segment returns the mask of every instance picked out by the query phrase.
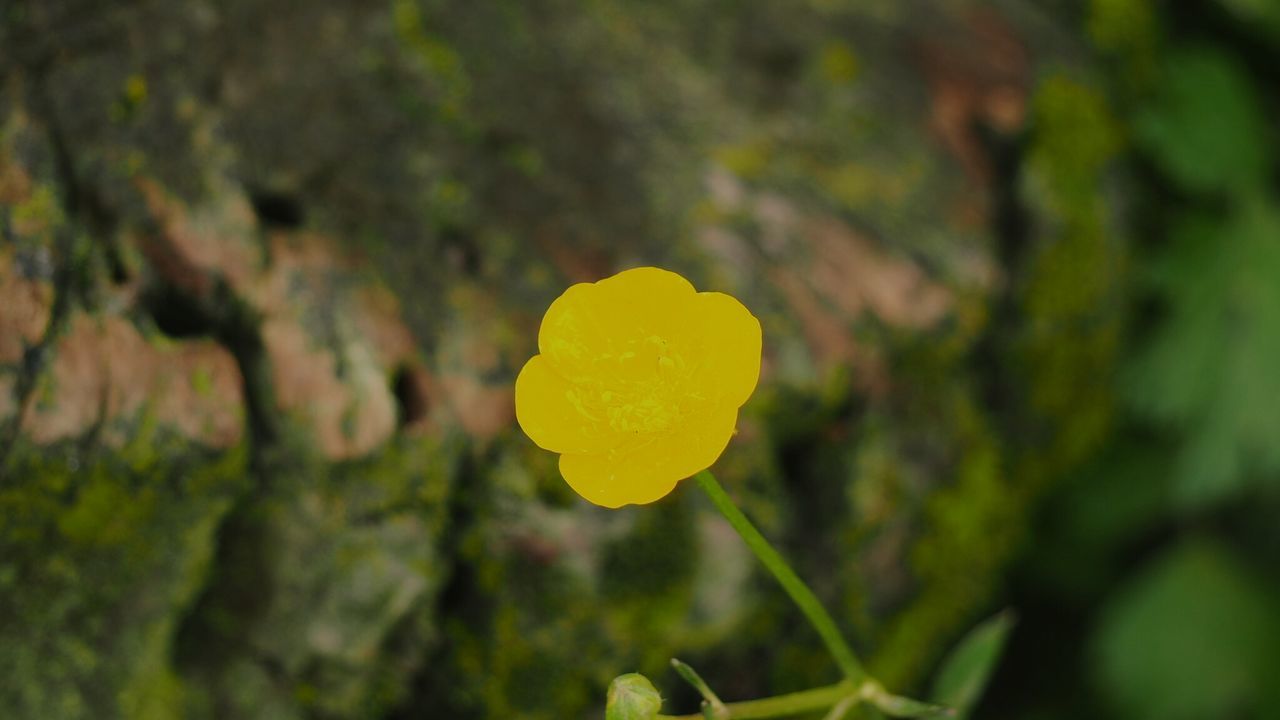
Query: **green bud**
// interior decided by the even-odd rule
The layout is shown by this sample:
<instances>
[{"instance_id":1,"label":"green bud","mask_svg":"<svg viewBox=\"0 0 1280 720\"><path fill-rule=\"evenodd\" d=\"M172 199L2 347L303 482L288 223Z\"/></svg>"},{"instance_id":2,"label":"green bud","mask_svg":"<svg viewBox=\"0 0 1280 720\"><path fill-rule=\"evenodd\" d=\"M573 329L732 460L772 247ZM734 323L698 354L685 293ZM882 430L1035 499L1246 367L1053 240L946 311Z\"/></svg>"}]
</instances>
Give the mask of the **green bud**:
<instances>
[{"instance_id":1,"label":"green bud","mask_svg":"<svg viewBox=\"0 0 1280 720\"><path fill-rule=\"evenodd\" d=\"M658 714L661 707L661 697L652 683L645 677L637 673L630 673L615 678L611 683L608 691L605 720L653 720Z\"/></svg>"}]
</instances>

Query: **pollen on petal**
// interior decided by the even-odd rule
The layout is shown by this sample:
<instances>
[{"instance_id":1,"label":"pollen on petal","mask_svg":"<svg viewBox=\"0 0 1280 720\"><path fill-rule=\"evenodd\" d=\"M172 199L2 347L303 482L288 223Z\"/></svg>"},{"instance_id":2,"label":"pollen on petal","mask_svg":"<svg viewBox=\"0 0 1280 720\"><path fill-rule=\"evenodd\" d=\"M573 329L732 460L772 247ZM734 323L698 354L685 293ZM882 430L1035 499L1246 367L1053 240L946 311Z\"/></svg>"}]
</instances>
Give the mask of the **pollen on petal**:
<instances>
[{"instance_id":1,"label":"pollen on petal","mask_svg":"<svg viewBox=\"0 0 1280 720\"><path fill-rule=\"evenodd\" d=\"M555 372L543 355L536 355L526 364L516 380L515 393L517 421L526 434L540 447L555 452L599 452L614 447L618 442L616 435L608 431L606 423L600 418L594 416L581 399L581 390Z\"/></svg>"}]
</instances>

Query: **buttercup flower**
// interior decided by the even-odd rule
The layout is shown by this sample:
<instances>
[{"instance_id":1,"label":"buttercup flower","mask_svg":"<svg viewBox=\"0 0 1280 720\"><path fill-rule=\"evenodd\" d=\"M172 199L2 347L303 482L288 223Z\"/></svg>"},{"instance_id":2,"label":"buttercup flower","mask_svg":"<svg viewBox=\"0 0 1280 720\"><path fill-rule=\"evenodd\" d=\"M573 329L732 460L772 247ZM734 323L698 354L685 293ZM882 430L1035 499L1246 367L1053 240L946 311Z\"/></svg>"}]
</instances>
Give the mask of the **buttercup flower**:
<instances>
[{"instance_id":1,"label":"buttercup flower","mask_svg":"<svg viewBox=\"0 0 1280 720\"><path fill-rule=\"evenodd\" d=\"M572 285L546 310L537 339L540 353L529 360L516 381L515 395L517 420L524 431L539 447L561 454L558 468L569 485L589 502L611 508L652 502L668 494L678 482L711 466L726 447L735 430L738 411L757 386L761 356L760 323L739 301L723 293L697 292L680 274L643 266L596 282Z\"/></svg>"}]
</instances>

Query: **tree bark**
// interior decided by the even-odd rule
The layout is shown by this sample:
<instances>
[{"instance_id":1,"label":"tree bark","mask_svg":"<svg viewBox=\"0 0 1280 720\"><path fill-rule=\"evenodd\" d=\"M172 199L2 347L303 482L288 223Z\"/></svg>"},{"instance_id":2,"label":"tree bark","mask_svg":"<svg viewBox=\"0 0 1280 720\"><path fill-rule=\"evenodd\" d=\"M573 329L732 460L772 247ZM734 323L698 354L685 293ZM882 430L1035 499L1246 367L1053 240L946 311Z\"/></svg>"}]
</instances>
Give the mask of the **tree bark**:
<instances>
[{"instance_id":1,"label":"tree bark","mask_svg":"<svg viewBox=\"0 0 1280 720\"><path fill-rule=\"evenodd\" d=\"M784 597L762 580L728 527L687 486L656 505L606 513L579 500L513 423L512 378L533 352L540 313L565 286L640 264L662 265L743 300L765 326L765 376L716 472L759 527L786 550L885 683L904 691L922 679L949 643L986 612L1038 493L1097 443L1109 423L1110 397L1098 381L1114 365L1124 245L1112 232L1105 171L1116 144L1104 96L1090 84L1075 28L1031 2L541 2L45 0L0 9L0 619L0 716L49 718L598 717L609 678L636 669L658 679L672 654L694 662L726 701L832 682L838 673Z\"/></svg>"}]
</instances>

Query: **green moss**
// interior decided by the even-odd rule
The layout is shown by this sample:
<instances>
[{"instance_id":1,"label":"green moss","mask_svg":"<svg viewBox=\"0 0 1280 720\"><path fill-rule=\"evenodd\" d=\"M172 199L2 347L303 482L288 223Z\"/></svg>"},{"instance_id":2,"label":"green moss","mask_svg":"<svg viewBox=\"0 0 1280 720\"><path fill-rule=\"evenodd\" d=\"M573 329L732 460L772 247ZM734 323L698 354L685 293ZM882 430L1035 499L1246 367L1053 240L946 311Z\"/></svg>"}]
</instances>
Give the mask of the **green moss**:
<instances>
[{"instance_id":1,"label":"green moss","mask_svg":"<svg viewBox=\"0 0 1280 720\"><path fill-rule=\"evenodd\" d=\"M1121 147L1121 134L1099 92L1058 75L1043 82L1033 101L1034 129L1027 157L1027 200L1041 229L1018 288L1017 301L1028 319L1012 338L1004 361L1014 364L1014 395L1028 400L1012 411L1017 425L1006 442L997 419L989 417L978 402L979 378L956 377L954 369L972 350L973 332L985 322L961 324L950 340L909 345L895 363L896 374L914 379L900 415L878 427L898 429L885 438L866 437L860 456L859 504L895 518L919 512L923 529L910 548L914 595L875 637L874 671L891 686L910 687L992 596L1002 572L1023 536L1026 512L1041 491L1100 445L1111 423L1113 400L1109 378L1118 359L1121 318L1118 294L1124 280L1124 244L1109 231L1105 194L1107 166ZM932 448L943 459L930 467L947 472L917 512L901 494L903 488L928 480L913 479L920 471L900 449L907 440Z\"/></svg>"},{"instance_id":2,"label":"green moss","mask_svg":"<svg viewBox=\"0 0 1280 720\"><path fill-rule=\"evenodd\" d=\"M115 122L126 122L135 117L147 100L149 92L149 87L145 77L136 73L126 77L118 97L111 105L107 115Z\"/></svg>"},{"instance_id":3,"label":"green moss","mask_svg":"<svg viewBox=\"0 0 1280 720\"><path fill-rule=\"evenodd\" d=\"M1096 218L1102 207L1099 182L1107 165L1121 149L1121 130L1101 91L1059 74L1047 77L1038 85L1032 100L1033 137L1027 160L1033 178L1047 186L1046 198L1051 204L1050 209L1073 219Z\"/></svg>"},{"instance_id":4,"label":"green moss","mask_svg":"<svg viewBox=\"0 0 1280 720\"><path fill-rule=\"evenodd\" d=\"M63 223L64 217L61 204L54 189L49 185L35 184L28 198L8 208L10 226L19 236L36 237L48 237L53 230Z\"/></svg>"},{"instance_id":5,"label":"green moss","mask_svg":"<svg viewBox=\"0 0 1280 720\"><path fill-rule=\"evenodd\" d=\"M107 546L120 544L129 540L136 526L148 523L155 511L156 499L154 491L148 488L133 492L110 479L96 477L78 491L74 504L57 518L58 529L65 538L76 544Z\"/></svg>"},{"instance_id":6,"label":"green moss","mask_svg":"<svg viewBox=\"0 0 1280 720\"><path fill-rule=\"evenodd\" d=\"M1025 498L1013 489L1004 468L1001 448L989 421L975 402L971 388L949 383L948 388L933 388L939 395L939 409L950 437L947 455L955 460L950 480L928 497L923 509L923 531L910 550L911 565L920 589L914 599L892 618L879 641L873 667L878 676L892 687L908 687L920 680L925 669L940 656L946 645L991 595L1000 572L1014 550L1019 529L1018 518L1025 509Z\"/></svg>"},{"instance_id":7,"label":"green moss","mask_svg":"<svg viewBox=\"0 0 1280 720\"><path fill-rule=\"evenodd\" d=\"M1108 428L1113 400L1109 382L1118 358L1123 320L1121 312L1127 253L1124 242L1110 231L1106 199L1107 165L1122 148L1118 126L1099 91L1059 75L1044 81L1033 100L1034 134L1027 162L1032 191L1028 199L1044 219L1046 232L1030 260L1021 300L1029 325L1019 343L1018 353L1033 412L1053 429L1045 435L1046 444L1035 461L1049 475L1079 460L1102 439Z\"/></svg>"},{"instance_id":8,"label":"green moss","mask_svg":"<svg viewBox=\"0 0 1280 720\"><path fill-rule=\"evenodd\" d=\"M190 380L191 386L198 396L204 399L210 399L214 390L212 374L207 367L198 367L192 372Z\"/></svg>"},{"instance_id":9,"label":"green moss","mask_svg":"<svg viewBox=\"0 0 1280 720\"><path fill-rule=\"evenodd\" d=\"M834 84L847 84L856 80L861 70L861 63L853 50L848 44L840 42L834 42L829 44L822 50L819 61L822 72L828 81Z\"/></svg>"},{"instance_id":10,"label":"green moss","mask_svg":"<svg viewBox=\"0 0 1280 720\"><path fill-rule=\"evenodd\" d=\"M143 444L131 444L118 451L101 449L86 453L74 444L38 448L21 443L14 451L0 500L0 613L13 621L0 625L0 671L8 680L0 685L0 714L16 717L67 718L114 716L143 719L173 717L183 689L169 663L175 628L203 583L212 554L217 524L241 487L245 464L244 449L215 454L192 447L184 439L154 431Z\"/></svg>"},{"instance_id":11,"label":"green moss","mask_svg":"<svg viewBox=\"0 0 1280 720\"><path fill-rule=\"evenodd\" d=\"M1109 378L1117 365L1122 318L1118 296L1125 278L1123 242L1109 231L1106 168L1121 147L1120 131L1098 91L1058 75L1043 82L1033 101L1034 129L1027 157L1026 199L1041 228L1018 287L1017 300L1027 320L1012 337L1005 356L1018 372L1000 381L1013 383L1013 393L1027 401L1008 410L1016 426L1008 434L979 406L975 381L959 381L948 371L968 349L964 342L913 348L897 366L898 372L916 379L914 411L891 426L912 427L941 443L949 478L925 500L921 532L909 553L918 590L902 611L894 615L878 642L872 668L890 686L911 686L997 590L999 576L1023 536L1028 509L1044 488L1099 447L1111 423L1114 401Z\"/></svg>"},{"instance_id":12,"label":"green moss","mask_svg":"<svg viewBox=\"0 0 1280 720\"><path fill-rule=\"evenodd\" d=\"M1155 73L1159 41L1162 34L1153 0L1091 0L1088 7L1087 28L1090 38L1097 47L1112 56L1120 59L1123 71L1122 76L1132 88L1138 88L1150 82Z\"/></svg>"},{"instance_id":13,"label":"green moss","mask_svg":"<svg viewBox=\"0 0 1280 720\"><path fill-rule=\"evenodd\" d=\"M910 555L922 591L895 617L881 644L875 668L888 683L913 683L996 590L998 579L1024 533L1027 510L1045 487L1099 447L1110 425L1114 400L1108 379L1117 364L1122 319L1118 294L1124 279L1124 244L1109 231L1105 195L1107 165L1121 148L1120 132L1099 92L1058 75L1042 83L1033 101L1034 130L1027 158L1028 201L1043 230L1026 266L1017 298L1028 320L1007 351L1018 371L1012 380L1017 396L1028 400L1012 412L1017 428L1002 442L1000 427L977 406L974 390L949 382L944 388L928 382L920 392L941 401L940 412L955 462L953 480L928 498L923 532ZM932 377L933 373L914 368L913 377Z\"/></svg>"},{"instance_id":14,"label":"green moss","mask_svg":"<svg viewBox=\"0 0 1280 720\"><path fill-rule=\"evenodd\" d=\"M413 673L420 667L440 631L433 612L449 568L439 546L449 518L448 504L460 449L456 442L400 436L369 458L329 465L317 458L306 442L288 429L282 443L258 462L259 490L224 521L218 565L188 625L177 653L184 678L207 692L191 698L184 711L191 718L219 717L222 707L239 707L253 715L268 707L284 716L379 717L404 700ZM246 658L245 644L254 648Z\"/></svg>"},{"instance_id":15,"label":"green moss","mask_svg":"<svg viewBox=\"0 0 1280 720\"><path fill-rule=\"evenodd\" d=\"M566 500L541 487L544 472L562 487L553 463L525 463L523 459L524 439L514 447L502 446L486 474L464 481L461 502L471 519L456 538L461 570L446 608L445 645L432 672L431 691L423 697L439 698L454 718L516 717L553 719L582 716L600 707L610 679L631 668L656 675L665 671L669 658L703 628L707 620L693 616L695 573L700 565L697 494L680 490L656 505L606 512L575 498Z\"/></svg>"},{"instance_id":16,"label":"green moss","mask_svg":"<svg viewBox=\"0 0 1280 720\"><path fill-rule=\"evenodd\" d=\"M413 0L395 0L392 5L392 19L396 34L402 46L419 62L437 97L439 114L446 120L457 121L462 117L471 90L470 81L460 55L443 40L428 31L417 2Z\"/></svg>"},{"instance_id":17,"label":"green moss","mask_svg":"<svg viewBox=\"0 0 1280 720\"><path fill-rule=\"evenodd\" d=\"M713 158L727 169L740 177L749 180L758 179L766 172L774 152L771 141L761 138L738 143L719 146L712 153Z\"/></svg>"}]
</instances>

